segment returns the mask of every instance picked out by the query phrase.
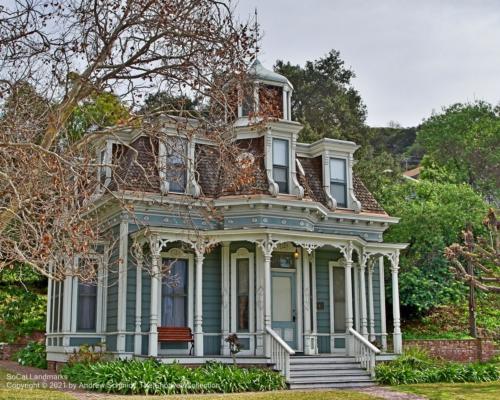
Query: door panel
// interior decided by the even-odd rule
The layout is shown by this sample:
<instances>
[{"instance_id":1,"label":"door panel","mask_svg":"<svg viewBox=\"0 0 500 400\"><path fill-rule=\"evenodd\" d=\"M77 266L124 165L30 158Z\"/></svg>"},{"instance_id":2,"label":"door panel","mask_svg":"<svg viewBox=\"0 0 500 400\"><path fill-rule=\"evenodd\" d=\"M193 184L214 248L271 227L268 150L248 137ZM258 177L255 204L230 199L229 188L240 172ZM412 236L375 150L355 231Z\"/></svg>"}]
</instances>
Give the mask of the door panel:
<instances>
[{"instance_id":1,"label":"door panel","mask_svg":"<svg viewBox=\"0 0 500 400\"><path fill-rule=\"evenodd\" d=\"M294 271L286 272L276 272L272 271L272 285L271 289L272 297L272 327L292 348L296 348L297 339L296 330L296 302L295 283L296 275Z\"/></svg>"}]
</instances>

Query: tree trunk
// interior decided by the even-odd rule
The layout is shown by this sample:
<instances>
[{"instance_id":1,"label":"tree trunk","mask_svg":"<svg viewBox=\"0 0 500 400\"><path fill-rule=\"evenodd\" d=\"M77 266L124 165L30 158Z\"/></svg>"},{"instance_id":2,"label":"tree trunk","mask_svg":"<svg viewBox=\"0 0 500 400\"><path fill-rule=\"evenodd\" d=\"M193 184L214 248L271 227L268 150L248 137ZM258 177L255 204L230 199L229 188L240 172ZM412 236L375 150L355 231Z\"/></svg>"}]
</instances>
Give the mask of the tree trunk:
<instances>
[{"instance_id":1,"label":"tree trunk","mask_svg":"<svg viewBox=\"0 0 500 400\"><path fill-rule=\"evenodd\" d=\"M470 275L469 286L469 335L475 338L477 337L476 316L476 308L475 291L475 287L474 268L472 262L468 261L468 274Z\"/></svg>"}]
</instances>

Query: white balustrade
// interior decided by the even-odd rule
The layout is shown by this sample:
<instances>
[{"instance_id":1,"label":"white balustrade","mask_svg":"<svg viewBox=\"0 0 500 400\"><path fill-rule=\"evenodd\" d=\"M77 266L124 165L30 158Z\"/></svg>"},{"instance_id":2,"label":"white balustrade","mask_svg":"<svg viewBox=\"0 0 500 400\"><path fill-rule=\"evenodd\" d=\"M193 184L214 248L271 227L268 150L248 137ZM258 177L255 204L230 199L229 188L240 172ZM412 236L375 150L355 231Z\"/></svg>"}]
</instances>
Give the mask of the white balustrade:
<instances>
[{"instance_id":1,"label":"white balustrade","mask_svg":"<svg viewBox=\"0 0 500 400\"><path fill-rule=\"evenodd\" d=\"M295 351L270 327L266 327L267 333L270 339L270 355L271 361L275 366L276 370L277 369L288 381L290 377L290 356L295 354Z\"/></svg>"},{"instance_id":2,"label":"white balustrade","mask_svg":"<svg viewBox=\"0 0 500 400\"><path fill-rule=\"evenodd\" d=\"M370 373L373 378L375 374L376 355L380 353L380 350L372 344L362 335L352 328L350 328L349 332L352 338L353 346L353 354L357 362L360 362L362 368L366 369Z\"/></svg>"}]
</instances>

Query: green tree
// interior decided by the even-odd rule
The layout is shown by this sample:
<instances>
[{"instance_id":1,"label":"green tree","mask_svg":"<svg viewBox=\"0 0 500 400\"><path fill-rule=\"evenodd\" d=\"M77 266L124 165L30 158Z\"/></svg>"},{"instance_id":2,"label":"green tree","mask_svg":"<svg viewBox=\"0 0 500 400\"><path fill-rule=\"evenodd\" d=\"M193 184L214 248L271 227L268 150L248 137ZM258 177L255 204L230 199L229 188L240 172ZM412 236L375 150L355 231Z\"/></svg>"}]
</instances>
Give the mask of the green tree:
<instances>
[{"instance_id":1,"label":"green tree","mask_svg":"<svg viewBox=\"0 0 500 400\"><path fill-rule=\"evenodd\" d=\"M500 199L500 109L482 101L464 104L458 103L446 108L442 112L431 116L420 127L417 134L417 143L424 148L426 155L423 161L424 170L422 174L423 179L436 179L441 180L448 174L448 181L469 184L484 196L490 199Z\"/></svg>"},{"instance_id":2,"label":"green tree","mask_svg":"<svg viewBox=\"0 0 500 400\"><path fill-rule=\"evenodd\" d=\"M326 56L317 60L306 62L304 67L279 60L276 63L274 69L279 73L287 77L294 87L294 94L292 98L292 118L306 125L299 138L303 141L310 141L325 137L341 139L353 140L359 143L364 143L366 109L359 94L354 88L351 81L356 76L351 69L347 68L338 51L332 49Z\"/></svg>"},{"instance_id":3,"label":"green tree","mask_svg":"<svg viewBox=\"0 0 500 400\"><path fill-rule=\"evenodd\" d=\"M77 140L83 136L86 131L93 127L101 128L115 125L125 121L131 116L129 111L116 95L108 92L94 93L91 97L75 107L68 120L67 129L68 138L72 141Z\"/></svg>"},{"instance_id":4,"label":"green tree","mask_svg":"<svg viewBox=\"0 0 500 400\"><path fill-rule=\"evenodd\" d=\"M191 116L196 110L199 105L197 100L194 100L184 95L179 95L177 96L163 91L161 91L148 95L141 110L141 113L155 113L159 112L172 115Z\"/></svg>"},{"instance_id":5,"label":"green tree","mask_svg":"<svg viewBox=\"0 0 500 400\"><path fill-rule=\"evenodd\" d=\"M487 205L482 199L470 186L463 184L440 183L425 181L413 182L407 181L403 183L383 185L378 197L387 212L391 215L401 218L400 223L390 227L385 236L385 240L392 242L406 242L410 245L403 253L401 259L400 289L401 305L407 307L407 311L414 314L422 314L436 306L449 303L460 299L464 292L464 286L455 280L450 270L450 263L444 255L444 249L459 239L460 231L469 224L481 231L483 216L487 209Z\"/></svg>"}]
</instances>

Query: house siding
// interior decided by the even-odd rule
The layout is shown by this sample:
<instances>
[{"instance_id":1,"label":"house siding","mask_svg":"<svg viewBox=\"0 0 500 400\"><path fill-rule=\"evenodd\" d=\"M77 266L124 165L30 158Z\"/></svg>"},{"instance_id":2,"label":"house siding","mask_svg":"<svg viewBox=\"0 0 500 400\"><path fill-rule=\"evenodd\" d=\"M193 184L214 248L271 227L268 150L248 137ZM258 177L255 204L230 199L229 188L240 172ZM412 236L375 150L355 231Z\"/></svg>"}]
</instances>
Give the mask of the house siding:
<instances>
[{"instance_id":1,"label":"house siding","mask_svg":"<svg viewBox=\"0 0 500 400\"><path fill-rule=\"evenodd\" d=\"M204 336L204 353L207 355L216 355L220 354L221 334L220 336L221 328L221 251L219 246L204 257L202 280L203 284L203 333L214 333L219 335Z\"/></svg>"},{"instance_id":2,"label":"house siding","mask_svg":"<svg viewBox=\"0 0 500 400\"><path fill-rule=\"evenodd\" d=\"M319 250L315 252L316 276L316 298L317 302L316 306L317 310L317 334L330 334L330 306L329 283L329 262L334 259L335 252L331 251ZM331 351L330 346L330 336L318 336L318 351L321 353L328 353ZM322 309L317 308L319 304L322 304Z\"/></svg>"}]
</instances>

